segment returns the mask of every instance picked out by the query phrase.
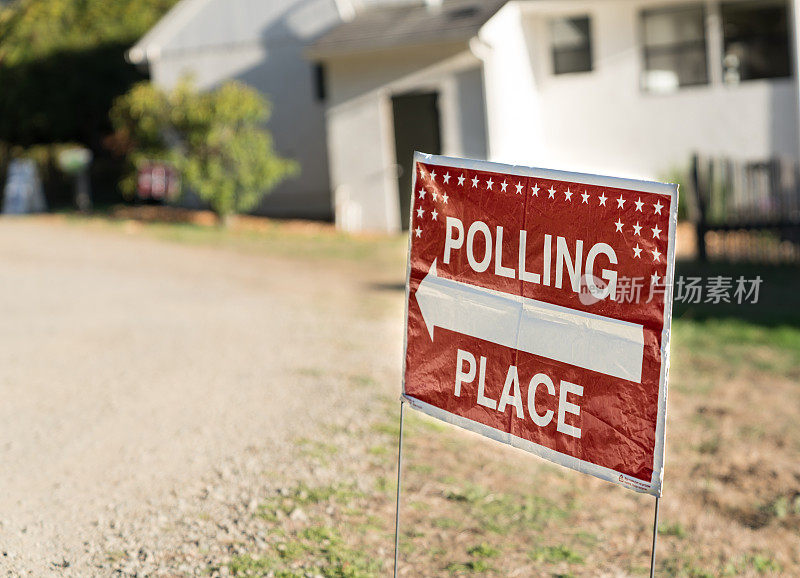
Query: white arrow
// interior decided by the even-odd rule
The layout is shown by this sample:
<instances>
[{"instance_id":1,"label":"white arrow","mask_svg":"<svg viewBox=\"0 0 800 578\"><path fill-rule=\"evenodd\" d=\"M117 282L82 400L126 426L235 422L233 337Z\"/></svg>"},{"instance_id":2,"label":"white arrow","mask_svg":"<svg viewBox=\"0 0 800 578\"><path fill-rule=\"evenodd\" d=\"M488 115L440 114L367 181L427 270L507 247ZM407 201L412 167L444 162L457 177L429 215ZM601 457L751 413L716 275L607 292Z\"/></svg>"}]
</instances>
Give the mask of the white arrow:
<instances>
[{"instance_id":1,"label":"white arrow","mask_svg":"<svg viewBox=\"0 0 800 578\"><path fill-rule=\"evenodd\" d=\"M623 379L640 383L643 357L643 327L637 324L572 309L439 277L435 260L416 292L416 298L432 340L434 336L434 328L438 327L514 349Z\"/></svg>"}]
</instances>

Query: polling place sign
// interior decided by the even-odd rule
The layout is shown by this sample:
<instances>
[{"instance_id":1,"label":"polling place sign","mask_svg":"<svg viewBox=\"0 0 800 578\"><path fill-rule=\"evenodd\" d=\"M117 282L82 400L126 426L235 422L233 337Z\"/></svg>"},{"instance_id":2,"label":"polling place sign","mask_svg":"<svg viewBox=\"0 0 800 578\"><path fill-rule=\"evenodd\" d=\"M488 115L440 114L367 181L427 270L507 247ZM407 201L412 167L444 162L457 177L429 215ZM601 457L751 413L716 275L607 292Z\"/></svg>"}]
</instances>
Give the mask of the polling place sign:
<instances>
[{"instance_id":1,"label":"polling place sign","mask_svg":"<svg viewBox=\"0 0 800 578\"><path fill-rule=\"evenodd\" d=\"M407 320L403 398L415 408L440 419L525 450L559 464L646 493L660 496L663 471L669 345L677 210L677 186L419 154L415 154L407 292Z\"/></svg>"}]
</instances>

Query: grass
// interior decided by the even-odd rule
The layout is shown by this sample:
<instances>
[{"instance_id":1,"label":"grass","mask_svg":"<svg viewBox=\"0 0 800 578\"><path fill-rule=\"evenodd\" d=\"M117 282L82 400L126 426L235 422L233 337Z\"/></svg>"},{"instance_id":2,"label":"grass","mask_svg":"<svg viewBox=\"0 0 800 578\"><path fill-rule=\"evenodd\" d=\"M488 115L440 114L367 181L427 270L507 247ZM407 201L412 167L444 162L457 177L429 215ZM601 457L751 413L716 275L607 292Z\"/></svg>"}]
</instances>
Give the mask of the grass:
<instances>
[{"instance_id":1,"label":"grass","mask_svg":"<svg viewBox=\"0 0 800 578\"><path fill-rule=\"evenodd\" d=\"M763 505L760 508L765 514L778 520L783 520L787 518L791 515L800 515L800 493L791 497L786 495L782 495Z\"/></svg>"},{"instance_id":2,"label":"grass","mask_svg":"<svg viewBox=\"0 0 800 578\"><path fill-rule=\"evenodd\" d=\"M496 548L485 542L481 542L481 543L468 549L467 553L477 558L495 558L500 554L500 550Z\"/></svg>"},{"instance_id":3,"label":"grass","mask_svg":"<svg viewBox=\"0 0 800 578\"><path fill-rule=\"evenodd\" d=\"M253 557L248 554L236 556L227 566L233 576L260 576L273 568L274 564L274 560L270 558Z\"/></svg>"},{"instance_id":4,"label":"grass","mask_svg":"<svg viewBox=\"0 0 800 578\"><path fill-rule=\"evenodd\" d=\"M483 560L477 559L479 560L471 560L467 562L450 562L445 568L446 571L451 574L484 574L493 570L489 564Z\"/></svg>"},{"instance_id":5,"label":"grass","mask_svg":"<svg viewBox=\"0 0 800 578\"><path fill-rule=\"evenodd\" d=\"M677 538L682 539L687 537L687 532L681 523L677 522L675 523L663 523L659 524L658 529L659 535L676 537Z\"/></svg>"},{"instance_id":6,"label":"grass","mask_svg":"<svg viewBox=\"0 0 800 578\"><path fill-rule=\"evenodd\" d=\"M359 511L347 509L353 502L365 498L364 494L345 484L315 486L299 483L293 489L277 494L259 507L256 516L272 525L270 551L236 555L225 565L232 576L259 576L266 575L288 578L311 576L322 576L326 578L371 578L379 575L381 563L362 549L351 545L352 538L342 532L341 528L345 528L357 535L363 535L362 529L376 532L378 520L371 516L362 521L346 523L344 519L359 517ZM302 521L286 522L286 515L301 506L309 511ZM342 511L338 518L344 523L333 525L327 515L331 505ZM210 571L220 570L211 566Z\"/></svg>"},{"instance_id":7,"label":"grass","mask_svg":"<svg viewBox=\"0 0 800 578\"><path fill-rule=\"evenodd\" d=\"M325 486L313 487L300 483L290 492L286 495L279 494L258 506L258 515L264 519L273 522L290 515L297 509L329 502L334 502L340 505L347 506L354 500L362 496L362 493L349 484L337 484Z\"/></svg>"},{"instance_id":8,"label":"grass","mask_svg":"<svg viewBox=\"0 0 800 578\"><path fill-rule=\"evenodd\" d=\"M583 556L566 546L559 545L557 546L547 546L535 548L529 552L530 559L535 562L541 562L554 563L563 562L580 564L584 562Z\"/></svg>"},{"instance_id":9,"label":"grass","mask_svg":"<svg viewBox=\"0 0 800 578\"><path fill-rule=\"evenodd\" d=\"M472 559L465 562L450 562L444 569L451 574L471 574L478 573L485 574L494 571L488 560L499 556L500 550L485 542L480 543L467 549L467 553Z\"/></svg>"},{"instance_id":10,"label":"grass","mask_svg":"<svg viewBox=\"0 0 800 578\"><path fill-rule=\"evenodd\" d=\"M302 455L324 465L328 463L330 459L338 453L340 448L335 444L304 438L300 438L294 442L300 449Z\"/></svg>"},{"instance_id":11,"label":"grass","mask_svg":"<svg viewBox=\"0 0 800 578\"><path fill-rule=\"evenodd\" d=\"M337 529L327 526L308 528L295 534L290 541L278 545L275 549L276 554L268 556L237 555L226 565L231 575L244 577L268 575L284 578L303 578L307 576L322 576L326 578L371 578L377 575L379 565L373 560L347 545ZM303 564L297 564L302 558Z\"/></svg>"},{"instance_id":12,"label":"grass","mask_svg":"<svg viewBox=\"0 0 800 578\"><path fill-rule=\"evenodd\" d=\"M758 574L771 574L780 573L782 569L781 565L774 560L771 556L760 553L751 553L740 557L733 561L726 564L721 573L722 576L738 576L749 571L752 571Z\"/></svg>"},{"instance_id":13,"label":"grass","mask_svg":"<svg viewBox=\"0 0 800 578\"><path fill-rule=\"evenodd\" d=\"M108 215L99 214L91 217L70 213L61 217L69 223L80 226L124 232L176 243L220 248L248 254L262 255L319 262L326 261L359 263L385 270L404 266L408 238L404 235L353 235L337 231L331 226L320 223L294 222L264 219L256 229L226 228L186 223L148 222L117 220Z\"/></svg>"}]
</instances>

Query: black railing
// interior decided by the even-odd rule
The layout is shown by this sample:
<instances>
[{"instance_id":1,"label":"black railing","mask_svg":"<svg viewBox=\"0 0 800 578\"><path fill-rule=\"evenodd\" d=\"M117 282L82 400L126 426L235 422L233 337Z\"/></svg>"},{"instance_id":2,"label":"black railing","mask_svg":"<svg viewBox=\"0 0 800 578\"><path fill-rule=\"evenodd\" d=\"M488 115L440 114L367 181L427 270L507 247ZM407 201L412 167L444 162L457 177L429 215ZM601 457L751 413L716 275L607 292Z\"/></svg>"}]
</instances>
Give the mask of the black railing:
<instances>
[{"instance_id":1,"label":"black railing","mask_svg":"<svg viewBox=\"0 0 800 578\"><path fill-rule=\"evenodd\" d=\"M698 257L702 260L710 258L774 262L785 261L800 262L800 163L793 159L772 159L765 161L743 161L693 155L689 178L689 188L684 197L687 204L686 216L696 225Z\"/></svg>"}]
</instances>

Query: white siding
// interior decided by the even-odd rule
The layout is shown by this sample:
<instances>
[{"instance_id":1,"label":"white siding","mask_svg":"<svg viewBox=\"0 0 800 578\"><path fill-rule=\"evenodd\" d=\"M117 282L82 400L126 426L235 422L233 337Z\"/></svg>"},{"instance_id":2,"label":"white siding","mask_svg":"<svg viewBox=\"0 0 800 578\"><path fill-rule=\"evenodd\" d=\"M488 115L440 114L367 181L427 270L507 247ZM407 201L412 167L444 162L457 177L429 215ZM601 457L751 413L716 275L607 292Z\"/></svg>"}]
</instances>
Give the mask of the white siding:
<instances>
[{"instance_id":1,"label":"white siding","mask_svg":"<svg viewBox=\"0 0 800 578\"><path fill-rule=\"evenodd\" d=\"M797 122L796 89L792 79L752 81L729 87L718 82L657 95L640 90L641 52L639 45L639 15L642 8L668 5L670 1L612 0L600 2L562 0L557 2L516 2L508 5L485 26L480 35L494 48L487 64L488 96L491 155L497 160L628 176L652 178L665 177L672 169L686 166L692 151L730 155L741 158L763 158L774 155L797 156L796 133ZM555 15L575 15L588 14L592 17L594 65L593 72L554 76L551 67L548 20ZM709 64L712 79L721 76L712 68L720 64L712 57Z\"/></svg>"},{"instance_id":2,"label":"white siding","mask_svg":"<svg viewBox=\"0 0 800 578\"><path fill-rule=\"evenodd\" d=\"M330 96L327 120L332 183L338 200L337 211L358 215L354 221L348 217L342 224L350 230L379 231L396 231L400 228L399 200L395 167L394 135L391 100L392 95L417 90L438 92L443 154L462 156L473 154L480 156L485 150L485 126L479 67L480 61L462 46L418 48L336 58L327 63L330 82Z\"/></svg>"},{"instance_id":3,"label":"white siding","mask_svg":"<svg viewBox=\"0 0 800 578\"><path fill-rule=\"evenodd\" d=\"M268 124L279 153L299 161L302 173L278 186L265 200L258 212L275 216L330 218L333 212L325 135L324 103L316 99L314 65L305 58L304 49L315 37L340 21L334 0L296 0L292 2L272 0L197 0L193 9L158 52L159 56L151 62L151 75L158 85L169 87L186 74L192 75L201 88L211 88L227 80L240 80L264 93L272 102L273 114Z\"/></svg>"}]
</instances>

